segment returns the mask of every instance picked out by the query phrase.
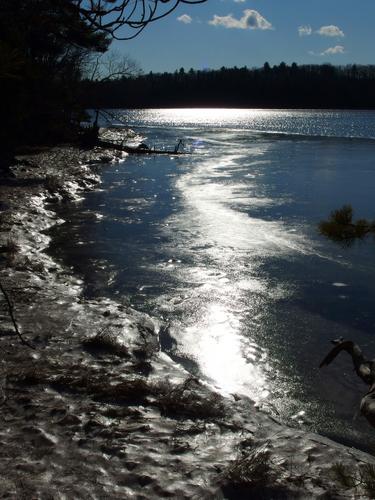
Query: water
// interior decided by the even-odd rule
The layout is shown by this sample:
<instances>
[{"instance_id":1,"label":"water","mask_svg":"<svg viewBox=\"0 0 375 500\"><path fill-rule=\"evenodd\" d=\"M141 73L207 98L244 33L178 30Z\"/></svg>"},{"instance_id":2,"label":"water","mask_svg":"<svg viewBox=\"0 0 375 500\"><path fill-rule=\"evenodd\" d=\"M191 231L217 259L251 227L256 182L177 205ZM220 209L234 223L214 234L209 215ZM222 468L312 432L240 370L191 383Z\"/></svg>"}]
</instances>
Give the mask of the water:
<instances>
[{"instance_id":1,"label":"water","mask_svg":"<svg viewBox=\"0 0 375 500\"><path fill-rule=\"evenodd\" d=\"M374 214L375 148L375 112L223 110L188 110L121 111L117 113L151 145L172 147L181 136L195 153L182 157L129 157L117 165L104 168L102 190L88 194L83 202L62 209L66 224L55 229L52 251L85 278L87 297L105 295L128 301L136 307L164 320L165 327L161 333L161 347L175 360L225 393L247 394L264 408L288 423L303 425L340 441L372 451L375 445L374 432L363 418L356 416L360 400L367 388L354 374L349 357L344 353L328 368L319 371L319 363L331 347L328 340L342 336L358 342L368 356L375 356L375 316L373 301L375 289L374 242L370 239L348 248L339 247L318 234L317 223L345 203L351 203L359 217L372 218Z\"/></svg>"}]
</instances>

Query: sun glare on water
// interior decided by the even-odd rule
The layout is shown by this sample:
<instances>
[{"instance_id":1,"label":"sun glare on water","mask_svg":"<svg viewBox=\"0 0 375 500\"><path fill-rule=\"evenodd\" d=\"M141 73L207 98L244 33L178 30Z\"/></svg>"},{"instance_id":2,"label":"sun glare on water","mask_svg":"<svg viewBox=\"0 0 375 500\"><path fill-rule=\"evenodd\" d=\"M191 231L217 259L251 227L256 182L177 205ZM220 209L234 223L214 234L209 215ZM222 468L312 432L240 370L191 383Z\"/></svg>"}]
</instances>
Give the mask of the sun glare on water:
<instances>
[{"instance_id":1,"label":"sun glare on water","mask_svg":"<svg viewBox=\"0 0 375 500\"><path fill-rule=\"evenodd\" d=\"M250 394L256 401L267 395L267 383L262 370L250 356L244 357L243 337L239 333L241 325L239 319L220 302L209 303L201 322L189 327L186 332L186 336L200 340L195 345L196 355L206 375L210 379L223 391L229 393L240 392ZM204 332L203 336L198 332Z\"/></svg>"},{"instance_id":2,"label":"sun glare on water","mask_svg":"<svg viewBox=\"0 0 375 500\"><path fill-rule=\"evenodd\" d=\"M148 121L158 123L163 123L170 126L217 126L217 127L243 124L244 126L255 122L260 119L265 119L273 112L268 110L252 109L220 108L175 108L171 109L151 110L147 113Z\"/></svg>"}]
</instances>

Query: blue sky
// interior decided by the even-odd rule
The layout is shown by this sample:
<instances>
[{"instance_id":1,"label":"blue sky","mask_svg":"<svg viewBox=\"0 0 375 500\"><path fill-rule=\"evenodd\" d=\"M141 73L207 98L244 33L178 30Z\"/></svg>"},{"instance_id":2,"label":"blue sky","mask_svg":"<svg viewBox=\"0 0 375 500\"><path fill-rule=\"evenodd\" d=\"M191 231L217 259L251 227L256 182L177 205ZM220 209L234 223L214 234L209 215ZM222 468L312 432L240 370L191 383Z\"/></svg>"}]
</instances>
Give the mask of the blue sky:
<instances>
[{"instance_id":1,"label":"blue sky","mask_svg":"<svg viewBox=\"0 0 375 500\"><path fill-rule=\"evenodd\" d=\"M272 66L283 61L289 64L293 62L311 64L327 62L334 64L374 64L375 34L374 26L375 16L375 0L207 0L206 3L194 5L182 4L168 17L149 25L138 37L132 40L114 43L114 47L117 52L126 53L138 62L145 72L173 71L181 67L198 69L243 66L254 67L261 66L267 60Z\"/></svg>"}]
</instances>

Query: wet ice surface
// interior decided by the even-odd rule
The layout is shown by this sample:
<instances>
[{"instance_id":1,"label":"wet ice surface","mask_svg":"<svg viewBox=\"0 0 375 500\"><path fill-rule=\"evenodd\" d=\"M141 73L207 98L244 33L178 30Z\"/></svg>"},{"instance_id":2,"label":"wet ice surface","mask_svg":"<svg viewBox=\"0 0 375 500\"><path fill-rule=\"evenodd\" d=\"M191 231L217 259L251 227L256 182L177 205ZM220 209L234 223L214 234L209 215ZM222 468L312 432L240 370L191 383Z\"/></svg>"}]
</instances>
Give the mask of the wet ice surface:
<instances>
[{"instance_id":1,"label":"wet ice surface","mask_svg":"<svg viewBox=\"0 0 375 500\"><path fill-rule=\"evenodd\" d=\"M372 431L364 420L356 416L360 399L366 390L353 374L349 360L344 357L320 373L317 367L329 348L328 340L342 336L357 341L370 357L375 351L372 333L375 321L372 304L375 284L371 241L347 250L325 241L317 235L316 224L334 209L350 201L361 217L372 217L373 142L341 139L272 138L249 132L214 128L211 123L208 128L190 127L184 133L197 152L187 158L131 158L105 171L101 190L90 194L81 204L64 208L65 225L54 231L53 254L62 258L84 279L86 297L122 297L137 308L161 320L160 342L163 349L173 360L227 394L244 394L284 421L322 432L343 442L372 450L375 443ZM137 130L152 145L174 143L177 131L155 125Z\"/></svg>"},{"instance_id":2,"label":"wet ice surface","mask_svg":"<svg viewBox=\"0 0 375 500\"><path fill-rule=\"evenodd\" d=\"M241 491L235 489L236 481L228 478L228 471L259 453L270 455L266 477L244 470L251 480L244 492L266 498L298 496L315 498L325 493L337 496L364 492L361 486L349 492L332 479L331 465L337 461L358 477L361 465L375 462L369 456L347 449L315 435L283 426L257 409L248 398L235 397L223 398L171 360L171 356L159 351L158 329L163 326L163 337L173 343L173 337L169 331L176 323L163 323L129 307L127 297L119 293L114 300L103 296L106 290L105 277L114 284L117 272L108 269L104 253L95 290L96 298L84 299L82 295L83 282L63 261L58 262L44 252L50 239L41 231L62 222L56 211L65 217L81 210L83 196L98 180L94 166L81 166L104 155L100 152L79 152L71 148L58 148L29 158L33 163L25 168L13 168L16 183L0 187L0 199L6 211L1 213L0 245L10 236L17 241L19 249L14 254L2 251L0 263L0 280L14 301L17 320L23 334L36 349L21 346L14 334L4 302L0 300L0 341L1 345L0 374L0 495L9 498L193 498L238 498ZM176 257L162 258L161 263L165 278L184 261ZM103 213L87 210L81 220L96 226L106 219ZM132 297L144 302L147 285L138 285ZM226 319L213 308L211 320L223 325ZM238 322L234 308L229 322L235 333ZM260 292L264 289L255 283L241 289ZM248 342L248 352L258 352L259 345ZM59 183L47 181L45 174L59 176ZM174 294L172 302L177 305L185 298ZM305 413L300 409L293 420L301 420ZM229 279L219 272L216 277L229 284ZM184 353L177 361L186 363L189 353ZM165 344L164 348L172 357L174 349ZM79 239L78 248L85 247L84 239ZM76 241L73 230L68 241ZM107 167L109 174L117 167Z\"/></svg>"}]
</instances>

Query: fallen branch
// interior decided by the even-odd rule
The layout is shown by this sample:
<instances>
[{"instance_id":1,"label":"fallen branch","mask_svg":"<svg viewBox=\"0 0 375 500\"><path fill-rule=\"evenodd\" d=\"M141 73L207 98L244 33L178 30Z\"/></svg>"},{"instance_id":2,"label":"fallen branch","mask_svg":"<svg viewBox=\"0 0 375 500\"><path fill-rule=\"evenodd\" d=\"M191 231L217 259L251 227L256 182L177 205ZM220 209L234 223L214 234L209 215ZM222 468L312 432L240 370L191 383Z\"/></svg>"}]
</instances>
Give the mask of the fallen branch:
<instances>
[{"instance_id":1,"label":"fallen branch","mask_svg":"<svg viewBox=\"0 0 375 500\"><path fill-rule=\"evenodd\" d=\"M363 355L361 350L358 345L350 341L340 338L340 339L332 341L335 347L330 351L320 364L320 368L327 366L332 362L341 351L345 351L351 356L356 373L369 387L368 391L361 401L360 406L360 411L366 418L371 425L375 428L375 360L369 360Z\"/></svg>"},{"instance_id":2,"label":"fallen branch","mask_svg":"<svg viewBox=\"0 0 375 500\"><path fill-rule=\"evenodd\" d=\"M0 283L0 289L5 299L7 305L8 311L9 316L11 320L16 334L20 340L22 344L23 344L33 349L35 349L35 347L25 340L19 330L13 311L13 306L8 295L1 282Z\"/></svg>"},{"instance_id":3,"label":"fallen branch","mask_svg":"<svg viewBox=\"0 0 375 500\"><path fill-rule=\"evenodd\" d=\"M0 407L4 405L7 401L8 400L7 389L7 375L5 375L4 378L4 383L2 388L1 386L2 395L2 399L0 403Z\"/></svg>"}]
</instances>

